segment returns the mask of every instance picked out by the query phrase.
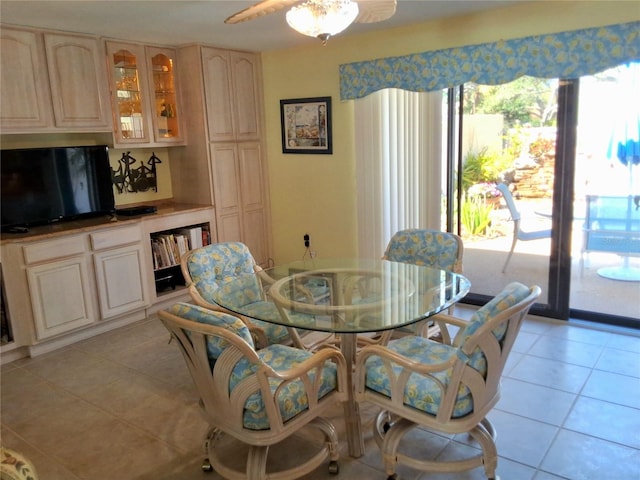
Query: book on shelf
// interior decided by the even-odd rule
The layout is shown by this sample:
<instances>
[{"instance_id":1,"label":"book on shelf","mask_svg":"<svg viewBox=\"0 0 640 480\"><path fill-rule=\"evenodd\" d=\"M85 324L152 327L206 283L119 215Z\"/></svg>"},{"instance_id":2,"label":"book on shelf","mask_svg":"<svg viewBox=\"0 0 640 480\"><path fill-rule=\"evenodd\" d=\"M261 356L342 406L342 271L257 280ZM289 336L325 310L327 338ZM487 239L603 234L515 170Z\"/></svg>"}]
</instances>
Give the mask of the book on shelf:
<instances>
[{"instance_id":1,"label":"book on shelf","mask_svg":"<svg viewBox=\"0 0 640 480\"><path fill-rule=\"evenodd\" d=\"M152 239L152 250L154 253L154 264L156 264L156 269L168 267L172 265L171 259L166 245L164 241L161 237L156 237Z\"/></svg>"},{"instance_id":2,"label":"book on shelf","mask_svg":"<svg viewBox=\"0 0 640 480\"><path fill-rule=\"evenodd\" d=\"M206 246L211 244L211 234L208 226L203 226L202 229L202 242L203 246Z\"/></svg>"},{"instance_id":3,"label":"book on shelf","mask_svg":"<svg viewBox=\"0 0 640 480\"><path fill-rule=\"evenodd\" d=\"M185 228L178 230L178 234L179 233L187 237L189 246L189 251L203 246L203 231L202 227L198 226L194 227Z\"/></svg>"},{"instance_id":4,"label":"book on shelf","mask_svg":"<svg viewBox=\"0 0 640 480\"><path fill-rule=\"evenodd\" d=\"M154 233L151 238L151 242L154 268L156 270L168 267L179 265L181 261L182 256L192 249L198 248L211 243L210 231L208 226L195 226L164 232Z\"/></svg>"},{"instance_id":5,"label":"book on shelf","mask_svg":"<svg viewBox=\"0 0 640 480\"><path fill-rule=\"evenodd\" d=\"M189 251L189 245L187 236L179 233L174 235L176 242L179 258L181 259L183 255Z\"/></svg>"}]
</instances>

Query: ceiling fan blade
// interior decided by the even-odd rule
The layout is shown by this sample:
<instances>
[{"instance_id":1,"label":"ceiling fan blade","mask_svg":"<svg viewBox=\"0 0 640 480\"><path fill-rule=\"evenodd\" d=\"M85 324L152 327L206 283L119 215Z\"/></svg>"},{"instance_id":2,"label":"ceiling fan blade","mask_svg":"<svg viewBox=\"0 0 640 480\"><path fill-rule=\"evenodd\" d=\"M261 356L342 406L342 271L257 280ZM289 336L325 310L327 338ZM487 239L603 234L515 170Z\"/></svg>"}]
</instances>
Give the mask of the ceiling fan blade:
<instances>
[{"instance_id":1,"label":"ceiling fan blade","mask_svg":"<svg viewBox=\"0 0 640 480\"><path fill-rule=\"evenodd\" d=\"M301 0L264 0L232 15L225 20L225 24L236 24L257 18L277 11L299 2Z\"/></svg>"},{"instance_id":2,"label":"ceiling fan blade","mask_svg":"<svg viewBox=\"0 0 640 480\"><path fill-rule=\"evenodd\" d=\"M358 0L359 13L355 21L357 23L373 23L383 21L393 16L396 10L396 0Z\"/></svg>"}]
</instances>

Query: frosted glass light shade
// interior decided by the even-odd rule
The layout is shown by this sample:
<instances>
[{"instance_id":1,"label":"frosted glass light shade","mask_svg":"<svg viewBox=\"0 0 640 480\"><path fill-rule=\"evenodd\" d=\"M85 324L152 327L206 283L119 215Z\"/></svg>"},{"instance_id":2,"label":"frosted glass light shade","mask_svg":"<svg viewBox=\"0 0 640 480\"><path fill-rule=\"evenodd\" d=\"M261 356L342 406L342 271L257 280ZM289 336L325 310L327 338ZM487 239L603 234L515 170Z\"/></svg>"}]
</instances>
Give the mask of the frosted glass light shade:
<instances>
[{"instance_id":1,"label":"frosted glass light shade","mask_svg":"<svg viewBox=\"0 0 640 480\"><path fill-rule=\"evenodd\" d=\"M358 4L350 0L309 0L301 4L292 8L287 12L286 17L288 24L295 30L302 34L321 39L324 45L330 36L335 35L346 29L355 19L358 14Z\"/></svg>"}]
</instances>

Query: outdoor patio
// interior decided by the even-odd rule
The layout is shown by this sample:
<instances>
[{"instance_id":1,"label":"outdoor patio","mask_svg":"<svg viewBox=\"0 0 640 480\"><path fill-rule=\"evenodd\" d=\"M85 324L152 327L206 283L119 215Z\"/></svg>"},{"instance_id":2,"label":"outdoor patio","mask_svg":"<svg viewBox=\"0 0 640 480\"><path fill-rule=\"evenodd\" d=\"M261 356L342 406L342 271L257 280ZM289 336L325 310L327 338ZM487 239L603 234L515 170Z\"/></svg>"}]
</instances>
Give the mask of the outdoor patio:
<instances>
[{"instance_id":1,"label":"outdoor patio","mask_svg":"<svg viewBox=\"0 0 640 480\"><path fill-rule=\"evenodd\" d=\"M511 244L512 225L507 210L502 208L497 210L494 234L499 235L492 238L464 238L464 274L472 281L472 292L490 295L495 295L508 283L515 280L528 284L539 284L543 290L540 302L547 302L550 239L544 239L517 243L506 273L501 272ZM615 254L591 252L586 255L583 270L580 263L583 238L581 218L573 223L572 242L572 264L570 308L636 318L640 327L640 282L611 280L598 275L597 270L603 267L621 266L624 258ZM549 228L549 219L538 213L550 211L550 200L518 200L518 206L523 216L523 229L534 230L538 228ZM627 257L631 267L640 268L640 257ZM574 211L580 212L581 206Z\"/></svg>"}]
</instances>

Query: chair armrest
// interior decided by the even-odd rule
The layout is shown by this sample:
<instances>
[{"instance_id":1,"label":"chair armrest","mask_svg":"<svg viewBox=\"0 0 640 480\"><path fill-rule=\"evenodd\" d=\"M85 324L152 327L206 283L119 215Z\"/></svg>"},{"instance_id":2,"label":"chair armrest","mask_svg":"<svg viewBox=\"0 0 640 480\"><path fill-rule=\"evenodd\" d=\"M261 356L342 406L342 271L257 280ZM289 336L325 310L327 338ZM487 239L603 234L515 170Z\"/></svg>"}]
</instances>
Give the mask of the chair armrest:
<instances>
[{"instance_id":1,"label":"chair armrest","mask_svg":"<svg viewBox=\"0 0 640 480\"><path fill-rule=\"evenodd\" d=\"M440 313L428 318L440 327L440 332L442 336L442 343L449 345L452 345L457 335L452 339L448 326L458 327L458 332L462 331L469 323L468 321L451 315L446 313Z\"/></svg>"},{"instance_id":2,"label":"chair armrest","mask_svg":"<svg viewBox=\"0 0 640 480\"><path fill-rule=\"evenodd\" d=\"M263 284L264 285L272 285L276 280L271 277L263 268L258 265L254 265L254 271L259 279Z\"/></svg>"}]
</instances>

